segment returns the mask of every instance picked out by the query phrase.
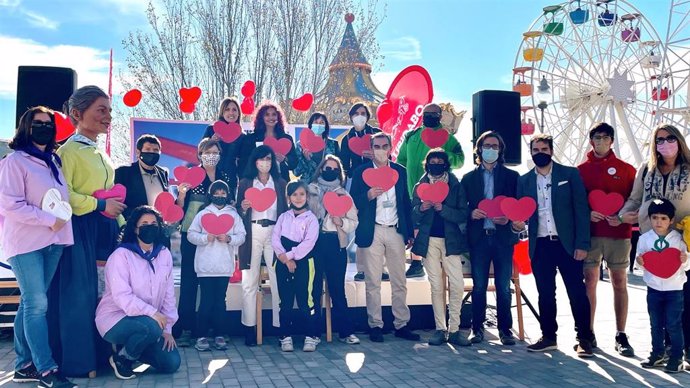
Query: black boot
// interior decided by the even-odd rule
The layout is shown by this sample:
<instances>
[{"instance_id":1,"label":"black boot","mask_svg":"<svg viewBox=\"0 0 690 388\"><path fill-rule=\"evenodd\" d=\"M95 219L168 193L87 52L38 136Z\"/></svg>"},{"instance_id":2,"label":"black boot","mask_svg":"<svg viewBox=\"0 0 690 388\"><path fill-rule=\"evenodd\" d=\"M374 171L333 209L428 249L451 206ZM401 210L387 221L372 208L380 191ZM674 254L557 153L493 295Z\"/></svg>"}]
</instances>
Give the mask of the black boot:
<instances>
[{"instance_id":1,"label":"black boot","mask_svg":"<svg viewBox=\"0 0 690 388\"><path fill-rule=\"evenodd\" d=\"M243 325L245 332L245 345L249 347L252 347L257 345L256 336L256 326L245 326Z\"/></svg>"}]
</instances>

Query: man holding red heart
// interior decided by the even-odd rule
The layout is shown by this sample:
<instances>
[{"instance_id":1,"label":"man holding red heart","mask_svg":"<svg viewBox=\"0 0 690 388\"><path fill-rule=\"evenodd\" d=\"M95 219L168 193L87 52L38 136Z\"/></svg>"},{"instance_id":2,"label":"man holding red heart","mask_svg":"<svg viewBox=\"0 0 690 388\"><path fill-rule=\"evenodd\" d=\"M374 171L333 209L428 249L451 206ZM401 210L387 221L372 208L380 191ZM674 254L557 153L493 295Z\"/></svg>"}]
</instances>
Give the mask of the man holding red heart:
<instances>
[{"instance_id":1,"label":"man holding red heart","mask_svg":"<svg viewBox=\"0 0 690 388\"><path fill-rule=\"evenodd\" d=\"M590 214L591 226L591 247L584 262L584 277L591 308L590 324L593 329L595 311L597 302L596 294L602 259L606 261L613 289L616 326L615 347L619 354L628 357L634 356L634 351L625 332L628 307L627 278L627 269L629 265L632 233L632 224L622 223L616 214L620 207L607 214L603 214L599 204L590 202L592 209ZM614 137L614 128L606 123L602 122L594 125L589 133L590 143L592 150L587 153L587 158L578 168L588 194L599 189L605 193L617 193L627 200L632 190L636 172L633 166L617 158L612 148ZM593 344L596 348L596 339Z\"/></svg>"}]
</instances>

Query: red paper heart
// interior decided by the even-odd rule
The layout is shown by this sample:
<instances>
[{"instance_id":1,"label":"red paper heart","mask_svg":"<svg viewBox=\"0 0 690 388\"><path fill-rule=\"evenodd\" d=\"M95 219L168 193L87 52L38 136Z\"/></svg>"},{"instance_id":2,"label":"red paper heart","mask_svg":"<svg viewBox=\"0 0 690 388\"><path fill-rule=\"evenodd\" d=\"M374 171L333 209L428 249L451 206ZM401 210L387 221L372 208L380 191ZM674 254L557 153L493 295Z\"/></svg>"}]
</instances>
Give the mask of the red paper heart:
<instances>
[{"instance_id":1,"label":"red paper heart","mask_svg":"<svg viewBox=\"0 0 690 388\"><path fill-rule=\"evenodd\" d=\"M190 103L185 101L181 101L183 102L180 102L179 107L180 111L187 114L192 114L197 106L193 103Z\"/></svg>"},{"instance_id":2,"label":"red paper heart","mask_svg":"<svg viewBox=\"0 0 690 388\"><path fill-rule=\"evenodd\" d=\"M449 185L445 182L440 182L440 181L432 184L428 183L422 183L418 185L417 190L417 194L422 201L436 203L441 203L445 200L449 193Z\"/></svg>"},{"instance_id":3,"label":"red paper heart","mask_svg":"<svg viewBox=\"0 0 690 388\"><path fill-rule=\"evenodd\" d=\"M537 207L537 205L533 198L529 197L523 197L519 200L511 197L507 197L502 200L500 204L501 209L508 219L515 222L527 221L535 211Z\"/></svg>"},{"instance_id":4,"label":"red paper heart","mask_svg":"<svg viewBox=\"0 0 690 388\"><path fill-rule=\"evenodd\" d=\"M304 128L300 133L300 143L303 149L305 149L310 152L314 153L322 151L325 148L326 144L322 137L314 134L312 130L308 128Z\"/></svg>"},{"instance_id":5,"label":"red paper heart","mask_svg":"<svg viewBox=\"0 0 690 388\"><path fill-rule=\"evenodd\" d=\"M253 80L247 80L243 85L241 89L241 92L242 96L246 98L250 98L254 96L255 92L255 84Z\"/></svg>"},{"instance_id":6,"label":"red paper heart","mask_svg":"<svg viewBox=\"0 0 690 388\"><path fill-rule=\"evenodd\" d=\"M276 153L285 156L289 153L292 148L292 143L289 139L285 138L277 139L273 137L266 137L264 140L264 144L272 149Z\"/></svg>"},{"instance_id":7,"label":"red paper heart","mask_svg":"<svg viewBox=\"0 0 690 388\"><path fill-rule=\"evenodd\" d=\"M105 199L116 198L120 202L124 202L126 195L126 187L121 184L116 184L108 190L102 189L96 190L93 194L94 197L98 199ZM104 211L100 213L107 217L111 218L115 218L109 214Z\"/></svg>"},{"instance_id":8,"label":"red paper heart","mask_svg":"<svg viewBox=\"0 0 690 388\"><path fill-rule=\"evenodd\" d=\"M196 166L190 167L188 168L184 166L179 166L174 169L174 175L178 182L178 183L185 183L190 184L191 188L195 188L203 182L206 176L206 171L202 167Z\"/></svg>"},{"instance_id":9,"label":"red paper heart","mask_svg":"<svg viewBox=\"0 0 690 388\"><path fill-rule=\"evenodd\" d=\"M179 94L182 101L193 105L196 104L200 97L201 97L202 91L200 88L195 86L190 88L179 88Z\"/></svg>"},{"instance_id":10,"label":"red paper heart","mask_svg":"<svg viewBox=\"0 0 690 388\"><path fill-rule=\"evenodd\" d=\"M164 221L168 223L174 223L183 219L184 213L183 209L179 206L175 204L175 199L171 193L165 192L161 192L156 198L154 204L154 208L158 210L161 214Z\"/></svg>"},{"instance_id":11,"label":"red paper heart","mask_svg":"<svg viewBox=\"0 0 690 388\"><path fill-rule=\"evenodd\" d=\"M216 121L213 126L214 131L221 139L223 141L227 143L232 143L240 136L242 131L242 127L238 124L233 122L231 123L226 123L222 121Z\"/></svg>"},{"instance_id":12,"label":"red paper heart","mask_svg":"<svg viewBox=\"0 0 690 388\"><path fill-rule=\"evenodd\" d=\"M241 104L241 112L245 115L250 115L254 112L255 106L255 104L253 98L249 97L245 98L244 98Z\"/></svg>"},{"instance_id":13,"label":"red paper heart","mask_svg":"<svg viewBox=\"0 0 690 388\"><path fill-rule=\"evenodd\" d=\"M516 243L514 247L513 262L517 267L520 274L525 275L532 273L531 262L529 255L529 244L528 240L523 240Z\"/></svg>"},{"instance_id":14,"label":"red paper heart","mask_svg":"<svg viewBox=\"0 0 690 388\"><path fill-rule=\"evenodd\" d=\"M60 112L55 111L54 113L56 128L56 142L61 142L67 139L74 134L76 130L71 121L67 116Z\"/></svg>"},{"instance_id":15,"label":"red paper heart","mask_svg":"<svg viewBox=\"0 0 690 388\"><path fill-rule=\"evenodd\" d=\"M682 264L680 260L680 251L675 248L666 248L660 252L654 251L650 251L643 254L642 256L644 260L644 268L652 274L661 278L667 279L676 273Z\"/></svg>"},{"instance_id":16,"label":"red paper heart","mask_svg":"<svg viewBox=\"0 0 690 388\"><path fill-rule=\"evenodd\" d=\"M213 213L206 213L201 218L201 222L202 226L208 234L217 235L224 235L231 230L234 224L234 219L231 215L227 214L223 214L219 216Z\"/></svg>"},{"instance_id":17,"label":"red paper heart","mask_svg":"<svg viewBox=\"0 0 690 388\"><path fill-rule=\"evenodd\" d=\"M502 201L506 196L499 195L491 199L484 199L478 203L478 208L484 211L489 219L490 218L502 217L505 215L501 209L500 205Z\"/></svg>"},{"instance_id":18,"label":"red paper heart","mask_svg":"<svg viewBox=\"0 0 690 388\"><path fill-rule=\"evenodd\" d=\"M361 137L355 136L351 137L348 141L348 145L351 151L359 156L363 155L364 151L368 151L371 150L371 145L370 143L371 139L371 135L367 134Z\"/></svg>"},{"instance_id":19,"label":"red paper heart","mask_svg":"<svg viewBox=\"0 0 690 388\"><path fill-rule=\"evenodd\" d=\"M596 189L590 192L588 196L589 203L592 210L600 213L606 216L612 215L618 212L624 204L624 199L621 194L613 192L608 194L601 190Z\"/></svg>"},{"instance_id":20,"label":"red paper heart","mask_svg":"<svg viewBox=\"0 0 690 388\"><path fill-rule=\"evenodd\" d=\"M378 121L380 126L382 127L384 123L388 121L392 115L392 105L388 99L384 99L377 108L376 112Z\"/></svg>"},{"instance_id":21,"label":"red paper heart","mask_svg":"<svg viewBox=\"0 0 690 388\"><path fill-rule=\"evenodd\" d=\"M348 195L339 195L334 192L330 191L325 193L323 199L323 203L325 208L331 216L339 217L343 217L349 212L353 205L353 199Z\"/></svg>"},{"instance_id":22,"label":"red paper heart","mask_svg":"<svg viewBox=\"0 0 690 388\"><path fill-rule=\"evenodd\" d=\"M421 137L423 142L431 149L443 146L447 141L449 136L449 132L443 128L435 130L430 128L425 128L422 132Z\"/></svg>"},{"instance_id":23,"label":"red paper heart","mask_svg":"<svg viewBox=\"0 0 690 388\"><path fill-rule=\"evenodd\" d=\"M136 89L132 89L125 93L123 97L123 102L125 105L129 107L133 107L137 105L141 101L142 97L142 93L140 90Z\"/></svg>"},{"instance_id":24,"label":"red paper heart","mask_svg":"<svg viewBox=\"0 0 690 388\"><path fill-rule=\"evenodd\" d=\"M362 176L365 183L371 187L379 187L386 191L390 190L396 184L399 177L398 172L394 169L388 166L377 168L368 168L363 172Z\"/></svg>"},{"instance_id":25,"label":"red paper heart","mask_svg":"<svg viewBox=\"0 0 690 388\"><path fill-rule=\"evenodd\" d=\"M275 190L268 188L260 189L252 187L247 189L245 193L245 198L251 202L251 206L254 210L262 212L270 208L277 199L277 196Z\"/></svg>"},{"instance_id":26,"label":"red paper heart","mask_svg":"<svg viewBox=\"0 0 690 388\"><path fill-rule=\"evenodd\" d=\"M302 111L308 111L312 105L313 103L314 98L313 94L309 93L307 93L302 96L298 98L293 100L292 105L292 106L295 110Z\"/></svg>"}]
</instances>

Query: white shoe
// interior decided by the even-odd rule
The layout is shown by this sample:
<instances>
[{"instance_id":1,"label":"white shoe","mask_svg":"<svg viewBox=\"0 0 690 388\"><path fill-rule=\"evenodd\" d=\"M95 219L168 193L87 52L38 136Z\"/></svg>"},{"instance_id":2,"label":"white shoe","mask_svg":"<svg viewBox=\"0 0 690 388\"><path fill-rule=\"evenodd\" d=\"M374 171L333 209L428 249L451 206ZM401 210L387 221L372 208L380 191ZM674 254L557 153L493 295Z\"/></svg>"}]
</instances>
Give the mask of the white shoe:
<instances>
[{"instance_id":1,"label":"white shoe","mask_svg":"<svg viewBox=\"0 0 690 388\"><path fill-rule=\"evenodd\" d=\"M360 344L360 341L358 337L353 334L350 335L346 337L339 337L339 341L350 345Z\"/></svg>"},{"instance_id":2,"label":"white shoe","mask_svg":"<svg viewBox=\"0 0 690 388\"><path fill-rule=\"evenodd\" d=\"M305 339L303 349L304 352L312 352L316 350L316 346L321 342L320 338L316 337L312 337L306 336Z\"/></svg>"},{"instance_id":3,"label":"white shoe","mask_svg":"<svg viewBox=\"0 0 690 388\"><path fill-rule=\"evenodd\" d=\"M293 352L294 348L293 346L293 342L291 337L286 337L284 338L279 340L281 345L281 350L284 352Z\"/></svg>"}]
</instances>

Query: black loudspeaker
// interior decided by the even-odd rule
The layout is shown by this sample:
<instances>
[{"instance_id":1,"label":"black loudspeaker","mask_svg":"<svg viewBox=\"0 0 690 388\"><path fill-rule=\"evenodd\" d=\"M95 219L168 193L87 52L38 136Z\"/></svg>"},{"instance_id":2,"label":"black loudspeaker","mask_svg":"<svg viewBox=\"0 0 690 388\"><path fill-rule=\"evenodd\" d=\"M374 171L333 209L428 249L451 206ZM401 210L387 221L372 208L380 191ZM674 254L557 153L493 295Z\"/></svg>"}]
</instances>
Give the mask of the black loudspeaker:
<instances>
[{"instance_id":1,"label":"black loudspeaker","mask_svg":"<svg viewBox=\"0 0 690 388\"><path fill-rule=\"evenodd\" d=\"M19 66L18 71L16 108L16 127L21 116L27 109L39 105L46 106L54 110L62 112L63 105L69 98L76 88L77 84L77 75L75 71L69 68L32 66Z\"/></svg>"},{"instance_id":2,"label":"black loudspeaker","mask_svg":"<svg viewBox=\"0 0 690 388\"><path fill-rule=\"evenodd\" d=\"M491 130L499 133L502 137L505 143L506 147L504 156L506 165L518 165L522 163L521 152L522 148L521 139L521 124L520 93L511 91L503 91L485 90L475 93L472 98L473 116L473 143L484 132Z\"/></svg>"}]
</instances>

